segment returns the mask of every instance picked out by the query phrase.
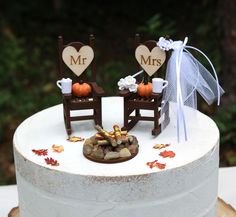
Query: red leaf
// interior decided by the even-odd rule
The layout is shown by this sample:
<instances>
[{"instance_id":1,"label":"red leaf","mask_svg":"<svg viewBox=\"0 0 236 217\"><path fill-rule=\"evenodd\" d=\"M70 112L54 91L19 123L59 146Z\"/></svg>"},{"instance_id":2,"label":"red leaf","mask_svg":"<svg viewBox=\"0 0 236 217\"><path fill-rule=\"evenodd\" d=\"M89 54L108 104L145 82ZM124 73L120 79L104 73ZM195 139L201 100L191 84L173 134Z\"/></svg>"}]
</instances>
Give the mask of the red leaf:
<instances>
[{"instance_id":1,"label":"red leaf","mask_svg":"<svg viewBox=\"0 0 236 217\"><path fill-rule=\"evenodd\" d=\"M165 169L166 165L166 164L159 163L157 160L155 160L151 162L147 162L147 166L151 167L149 168L151 169L155 167L157 167L159 169Z\"/></svg>"},{"instance_id":2,"label":"red leaf","mask_svg":"<svg viewBox=\"0 0 236 217\"><path fill-rule=\"evenodd\" d=\"M48 154L48 149L39 149L37 150L33 149L32 152L39 156L47 156Z\"/></svg>"},{"instance_id":3,"label":"red leaf","mask_svg":"<svg viewBox=\"0 0 236 217\"><path fill-rule=\"evenodd\" d=\"M166 151L160 152L162 153L158 154L164 158L168 158L167 157L171 158L175 157L176 154L172 151L168 151L164 150Z\"/></svg>"},{"instance_id":4,"label":"red leaf","mask_svg":"<svg viewBox=\"0 0 236 217\"><path fill-rule=\"evenodd\" d=\"M59 164L57 160L54 160L54 159L50 157L51 158L48 157L44 159L47 165L55 166L59 166Z\"/></svg>"},{"instance_id":5,"label":"red leaf","mask_svg":"<svg viewBox=\"0 0 236 217\"><path fill-rule=\"evenodd\" d=\"M156 165L157 168L161 169L165 169L166 165L167 164L164 164L157 162Z\"/></svg>"},{"instance_id":6,"label":"red leaf","mask_svg":"<svg viewBox=\"0 0 236 217\"><path fill-rule=\"evenodd\" d=\"M155 165L157 161L157 160L154 161L145 163L148 165L146 166L148 166L152 169Z\"/></svg>"}]
</instances>

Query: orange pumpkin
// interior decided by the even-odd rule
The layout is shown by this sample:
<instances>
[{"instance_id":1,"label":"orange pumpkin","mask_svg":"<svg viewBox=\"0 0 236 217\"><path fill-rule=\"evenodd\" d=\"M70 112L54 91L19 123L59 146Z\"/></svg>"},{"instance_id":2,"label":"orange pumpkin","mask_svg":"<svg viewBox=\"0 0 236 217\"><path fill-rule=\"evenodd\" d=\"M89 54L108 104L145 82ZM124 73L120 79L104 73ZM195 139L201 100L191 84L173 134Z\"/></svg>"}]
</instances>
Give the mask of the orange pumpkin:
<instances>
[{"instance_id":1,"label":"orange pumpkin","mask_svg":"<svg viewBox=\"0 0 236 217\"><path fill-rule=\"evenodd\" d=\"M141 83L138 85L137 91L139 95L139 96L143 97L147 97L151 96L152 92L152 83L148 82L147 84Z\"/></svg>"},{"instance_id":2,"label":"orange pumpkin","mask_svg":"<svg viewBox=\"0 0 236 217\"><path fill-rule=\"evenodd\" d=\"M80 97L84 97L88 96L91 91L91 86L87 83L81 83L83 84L78 83L74 83L72 86L72 91L74 95Z\"/></svg>"}]
</instances>

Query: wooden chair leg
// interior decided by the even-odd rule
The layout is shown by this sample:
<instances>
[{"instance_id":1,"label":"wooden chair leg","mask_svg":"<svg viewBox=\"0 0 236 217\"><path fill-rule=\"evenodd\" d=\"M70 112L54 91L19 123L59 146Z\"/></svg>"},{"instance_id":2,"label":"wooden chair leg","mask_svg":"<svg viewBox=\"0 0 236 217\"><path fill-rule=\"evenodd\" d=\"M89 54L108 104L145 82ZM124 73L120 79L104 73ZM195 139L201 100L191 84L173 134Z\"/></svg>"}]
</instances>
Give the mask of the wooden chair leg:
<instances>
[{"instance_id":1,"label":"wooden chair leg","mask_svg":"<svg viewBox=\"0 0 236 217\"><path fill-rule=\"evenodd\" d=\"M70 112L68 108L67 109L67 105L64 104L63 106L64 108L64 117L65 127L68 135L71 135L72 131L71 126L70 116Z\"/></svg>"},{"instance_id":2,"label":"wooden chair leg","mask_svg":"<svg viewBox=\"0 0 236 217\"><path fill-rule=\"evenodd\" d=\"M158 107L158 103L155 99L156 105L157 105L155 110L154 111L154 129L152 131L152 135L155 136L159 135L161 131L161 128L159 124L159 114Z\"/></svg>"},{"instance_id":3,"label":"wooden chair leg","mask_svg":"<svg viewBox=\"0 0 236 217\"><path fill-rule=\"evenodd\" d=\"M135 116L141 116L140 111L140 109L136 109L135 112Z\"/></svg>"},{"instance_id":4,"label":"wooden chair leg","mask_svg":"<svg viewBox=\"0 0 236 217\"><path fill-rule=\"evenodd\" d=\"M94 109L95 122L96 126L97 124L101 126L102 126L102 112L101 101L101 97L99 97L95 100L97 100L98 104L96 109Z\"/></svg>"},{"instance_id":5,"label":"wooden chair leg","mask_svg":"<svg viewBox=\"0 0 236 217\"><path fill-rule=\"evenodd\" d=\"M124 97L124 109L123 107L124 115L124 125L122 129L130 130L128 128L128 115L129 117L128 110L128 105L127 98Z\"/></svg>"}]
</instances>

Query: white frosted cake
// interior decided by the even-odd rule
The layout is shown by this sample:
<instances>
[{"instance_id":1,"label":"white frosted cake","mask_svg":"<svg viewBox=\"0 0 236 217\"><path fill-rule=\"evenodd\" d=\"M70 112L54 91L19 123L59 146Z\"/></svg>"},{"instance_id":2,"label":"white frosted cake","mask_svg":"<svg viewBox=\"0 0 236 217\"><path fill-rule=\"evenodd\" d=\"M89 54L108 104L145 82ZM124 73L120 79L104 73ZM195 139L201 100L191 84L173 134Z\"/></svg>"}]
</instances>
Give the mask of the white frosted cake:
<instances>
[{"instance_id":1,"label":"white frosted cake","mask_svg":"<svg viewBox=\"0 0 236 217\"><path fill-rule=\"evenodd\" d=\"M219 143L219 131L214 122L207 116L197 111L194 120L188 124L188 133L189 137L187 142L177 143L176 134L175 119L170 116L171 122L163 132L157 137L152 137L151 132L153 123L145 122L139 122L129 133L137 137L140 146L138 155L129 161L113 164L105 164L92 162L83 156L83 142L71 142L67 140L67 135L64 128L63 111L62 105L58 105L42 111L25 120L17 129L14 136L14 150L19 197L20 217L142 217L216 217L216 208L218 181ZM103 115L103 129L111 130L114 124L123 125L123 102L121 97L106 97L102 99ZM93 121L73 122L73 136L87 138L96 133ZM38 156L31 150L48 149L47 156ZM48 157L57 160L57 166L48 165L44 160ZM156 161L166 166L162 168L155 167L151 168L149 162ZM58 153L51 149L53 145L63 146L64 152ZM152 148L157 144L169 144L169 146L161 149ZM164 151L174 153L171 158L161 155ZM186 116L190 117L194 115L191 109L187 109Z\"/></svg>"}]
</instances>

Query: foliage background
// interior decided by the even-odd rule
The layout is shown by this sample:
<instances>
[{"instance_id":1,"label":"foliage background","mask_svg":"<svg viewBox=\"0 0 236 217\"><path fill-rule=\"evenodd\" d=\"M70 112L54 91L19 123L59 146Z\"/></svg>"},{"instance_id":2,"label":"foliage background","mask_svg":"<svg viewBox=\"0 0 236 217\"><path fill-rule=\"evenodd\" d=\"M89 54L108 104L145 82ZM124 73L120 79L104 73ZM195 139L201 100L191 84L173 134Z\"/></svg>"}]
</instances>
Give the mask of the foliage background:
<instances>
[{"instance_id":1,"label":"foliage background","mask_svg":"<svg viewBox=\"0 0 236 217\"><path fill-rule=\"evenodd\" d=\"M157 1L110 1L52 0L31 1L25 0L17 1L0 1L0 184L8 184L15 183L15 174L12 150L12 136L17 126L27 117L38 111L61 102L60 94L55 85L57 78L57 36L62 34L67 42L78 40L87 42L89 33L94 33L96 38L96 58L98 73L98 83L103 86L109 96L117 93L115 88L118 79L136 71L136 66L134 55L134 33L139 32L143 39L157 39L161 36L169 35L173 39L183 39L187 34L190 44L197 47L205 52L213 62L220 77L227 73L222 70L222 66L227 59L222 58L221 39L222 22L220 21L218 1L212 0L186 1L163 0ZM235 101L229 103L226 99L220 110L214 106L208 107L203 101L199 102L199 109L213 118L217 123L221 132L221 166L229 166L236 165L236 136L235 132L236 108ZM223 86L227 89L225 85L222 79Z\"/></svg>"}]
</instances>

